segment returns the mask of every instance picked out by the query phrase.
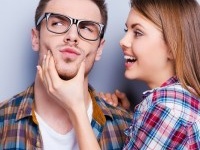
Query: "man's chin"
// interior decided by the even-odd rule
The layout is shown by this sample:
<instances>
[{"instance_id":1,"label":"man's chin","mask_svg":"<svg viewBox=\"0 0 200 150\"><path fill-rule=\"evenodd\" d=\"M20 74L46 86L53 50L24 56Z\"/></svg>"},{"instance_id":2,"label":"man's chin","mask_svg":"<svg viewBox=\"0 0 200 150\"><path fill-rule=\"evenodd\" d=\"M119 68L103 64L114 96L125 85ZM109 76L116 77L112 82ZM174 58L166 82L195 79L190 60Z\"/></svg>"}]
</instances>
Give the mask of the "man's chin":
<instances>
[{"instance_id":1,"label":"man's chin","mask_svg":"<svg viewBox=\"0 0 200 150\"><path fill-rule=\"evenodd\" d=\"M64 75L66 76L62 75L59 75L59 77L63 80L69 80L73 78L75 76L68 76Z\"/></svg>"}]
</instances>

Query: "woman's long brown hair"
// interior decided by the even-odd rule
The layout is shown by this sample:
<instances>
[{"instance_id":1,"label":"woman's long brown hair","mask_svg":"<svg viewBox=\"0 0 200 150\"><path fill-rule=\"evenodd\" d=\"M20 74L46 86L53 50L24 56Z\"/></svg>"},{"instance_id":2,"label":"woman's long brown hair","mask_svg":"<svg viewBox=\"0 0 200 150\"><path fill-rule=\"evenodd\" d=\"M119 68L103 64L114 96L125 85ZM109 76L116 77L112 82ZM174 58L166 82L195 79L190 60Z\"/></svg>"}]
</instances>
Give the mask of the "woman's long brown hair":
<instances>
[{"instance_id":1,"label":"woman's long brown hair","mask_svg":"<svg viewBox=\"0 0 200 150\"><path fill-rule=\"evenodd\" d=\"M170 50L173 55L175 63L175 67L176 75L183 86L185 88L198 97L200 97L200 6L197 1L193 0L131 0L131 7L133 8L156 25L160 29L163 34L163 37ZM195 91L191 90L192 89L188 87L192 87Z\"/></svg>"}]
</instances>

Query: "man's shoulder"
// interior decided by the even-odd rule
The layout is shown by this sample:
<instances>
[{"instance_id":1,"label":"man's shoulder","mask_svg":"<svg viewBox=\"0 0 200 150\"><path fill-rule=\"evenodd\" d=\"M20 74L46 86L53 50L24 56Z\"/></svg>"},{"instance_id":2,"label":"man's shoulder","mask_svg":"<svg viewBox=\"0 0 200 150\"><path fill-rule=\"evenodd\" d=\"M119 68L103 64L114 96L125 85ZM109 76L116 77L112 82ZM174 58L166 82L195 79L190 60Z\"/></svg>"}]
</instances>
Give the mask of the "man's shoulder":
<instances>
[{"instance_id":1,"label":"man's shoulder","mask_svg":"<svg viewBox=\"0 0 200 150\"><path fill-rule=\"evenodd\" d=\"M98 112L98 117L99 117L103 114L104 118L105 116L105 121L103 125L101 126L100 127L98 123L94 124L93 125L93 129L96 135L97 135L98 138L98 134L100 139L99 143L102 149L122 149L125 142L125 137L126 139L124 132L131 124L132 119L131 118L131 114L129 113L124 109L120 107L114 107L106 102L102 99L96 96L95 99L96 99L95 103L96 102L101 112L103 113L99 113Z\"/></svg>"},{"instance_id":2,"label":"man's shoulder","mask_svg":"<svg viewBox=\"0 0 200 150\"><path fill-rule=\"evenodd\" d=\"M109 104L104 100L98 96L97 95L99 94L96 94L95 90L89 83L89 91L92 97L92 98L98 105L102 111L105 117L106 116L110 117L114 119L119 119L124 120L128 122L131 122L132 118L132 112L129 112L123 108L118 106L119 107L115 107Z\"/></svg>"},{"instance_id":3,"label":"man's shoulder","mask_svg":"<svg viewBox=\"0 0 200 150\"><path fill-rule=\"evenodd\" d=\"M18 109L18 108L22 102L23 98L23 92L18 94L17 94L11 98L5 100L0 103L0 116L4 116L5 118L6 114L10 114L13 113L11 114L17 113Z\"/></svg>"},{"instance_id":4,"label":"man's shoulder","mask_svg":"<svg viewBox=\"0 0 200 150\"><path fill-rule=\"evenodd\" d=\"M14 119L19 111L22 111L19 109L28 110L26 109L32 105L33 97L33 92L29 90L31 88L29 87L28 89L20 93L19 93L12 97L1 102L0 105L0 115L1 121L8 119L11 120L9 119Z\"/></svg>"},{"instance_id":5,"label":"man's shoulder","mask_svg":"<svg viewBox=\"0 0 200 150\"><path fill-rule=\"evenodd\" d=\"M111 105L101 98L97 97L96 96L96 101L99 106L105 115L106 114L110 114L113 118L114 119L121 119L125 120L129 122L131 122L132 118L132 113L119 106L117 107L115 107Z\"/></svg>"},{"instance_id":6,"label":"man's shoulder","mask_svg":"<svg viewBox=\"0 0 200 150\"><path fill-rule=\"evenodd\" d=\"M23 92L19 93L12 97L1 102L0 105L0 109L2 109L0 110L5 109L9 107L15 106L19 106L23 98Z\"/></svg>"}]
</instances>

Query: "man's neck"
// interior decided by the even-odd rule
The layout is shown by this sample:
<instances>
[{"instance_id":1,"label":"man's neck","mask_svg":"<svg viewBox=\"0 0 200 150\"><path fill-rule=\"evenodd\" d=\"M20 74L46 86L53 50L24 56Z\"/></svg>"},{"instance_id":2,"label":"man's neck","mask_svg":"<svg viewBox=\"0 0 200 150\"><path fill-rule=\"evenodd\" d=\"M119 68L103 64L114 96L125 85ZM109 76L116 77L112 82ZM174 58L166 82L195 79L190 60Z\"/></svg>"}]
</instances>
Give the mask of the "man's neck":
<instances>
[{"instance_id":1,"label":"man's neck","mask_svg":"<svg viewBox=\"0 0 200 150\"><path fill-rule=\"evenodd\" d=\"M56 100L51 97L47 92L43 84L39 78L37 76L36 78L34 88L34 93L35 101L34 106L35 104L35 110L40 117L53 129L59 133L64 134L68 132L72 129L72 125L70 120L68 114L61 105L56 102ZM86 94L85 99L85 104L88 109L88 107L89 103L91 102L91 98L89 93L88 90L88 81L85 81L84 88L85 86L84 90Z\"/></svg>"}]
</instances>

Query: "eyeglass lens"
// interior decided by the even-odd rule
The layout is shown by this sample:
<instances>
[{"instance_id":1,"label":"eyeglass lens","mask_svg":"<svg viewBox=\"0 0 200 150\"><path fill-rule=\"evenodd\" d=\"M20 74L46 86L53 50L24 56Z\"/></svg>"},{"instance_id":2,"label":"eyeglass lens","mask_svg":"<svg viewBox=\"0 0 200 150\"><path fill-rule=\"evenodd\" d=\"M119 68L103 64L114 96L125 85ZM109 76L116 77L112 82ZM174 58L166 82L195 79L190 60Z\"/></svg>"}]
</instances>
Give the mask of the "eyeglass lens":
<instances>
[{"instance_id":1,"label":"eyeglass lens","mask_svg":"<svg viewBox=\"0 0 200 150\"><path fill-rule=\"evenodd\" d=\"M73 19L69 18L65 16L55 14L51 14L47 20L47 28L52 32L60 34L68 31L72 24ZM101 30L99 25L97 23L89 21L77 21L79 22L74 24L77 24L77 27L79 35L86 39L92 40L96 40L99 37L100 31Z\"/></svg>"}]
</instances>

